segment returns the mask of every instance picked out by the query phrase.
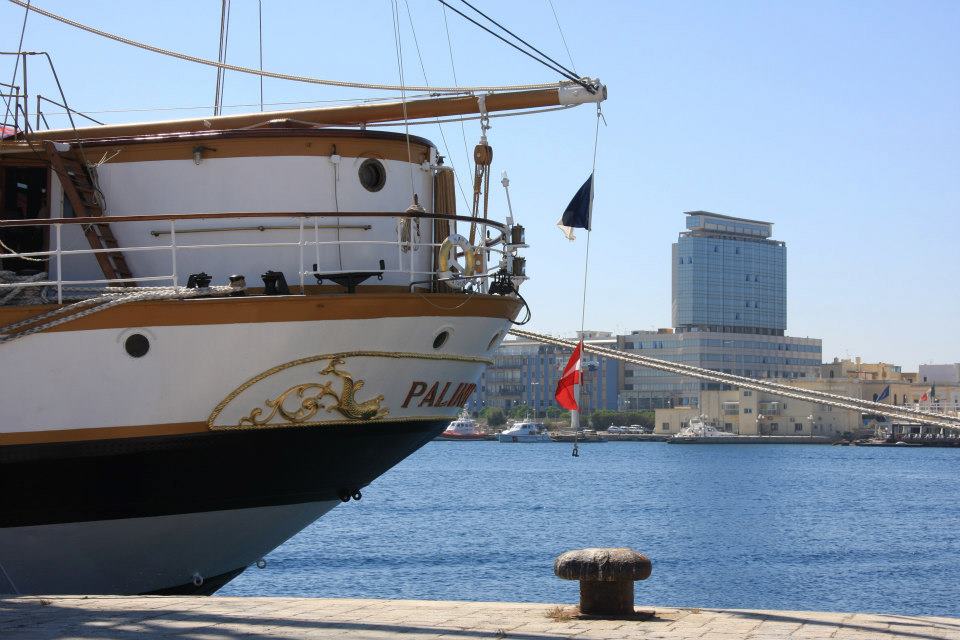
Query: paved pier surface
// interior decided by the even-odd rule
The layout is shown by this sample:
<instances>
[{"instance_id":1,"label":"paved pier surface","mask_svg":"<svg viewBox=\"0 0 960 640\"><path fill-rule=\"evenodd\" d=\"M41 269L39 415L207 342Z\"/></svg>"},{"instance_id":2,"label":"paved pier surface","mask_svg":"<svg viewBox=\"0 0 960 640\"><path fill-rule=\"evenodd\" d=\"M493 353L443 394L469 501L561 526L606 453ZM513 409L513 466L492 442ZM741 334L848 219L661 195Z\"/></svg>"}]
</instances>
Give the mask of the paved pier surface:
<instances>
[{"instance_id":1,"label":"paved pier surface","mask_svg":"<svg viewBox=\"0 0 960 640\"><path fill-rule=\"evenodd\" d=\"M131 639L138 638L189 638L199 640L289 638L406 640L415 639L473 640L478 638L532 640L567 638L607 640L634 639L772 640L784 638L862 640L894 638L960 640L960 618L895 615L770 611L655 608L655 617L649 621L576 619L573 608L539 604L430 601L243 597L94 597L31 597L0 599L0 638L42 640L57 638Z\"/></svg>"}]
</instances>

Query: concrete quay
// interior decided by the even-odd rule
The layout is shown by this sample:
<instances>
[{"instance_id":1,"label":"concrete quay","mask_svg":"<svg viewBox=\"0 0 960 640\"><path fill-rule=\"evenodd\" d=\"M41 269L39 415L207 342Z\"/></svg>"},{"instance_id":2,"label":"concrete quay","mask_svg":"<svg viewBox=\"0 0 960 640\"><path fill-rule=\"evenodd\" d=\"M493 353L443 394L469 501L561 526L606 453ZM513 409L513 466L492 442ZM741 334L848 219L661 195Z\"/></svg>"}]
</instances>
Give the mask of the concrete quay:
<instances>
[{"instance_id":1,"label":"concrete quay","mask_svg":"<svg viewBox=\"0 0 960 640\"><path fill-rule=\"evenodd\" d=\"M4 640L182 638L201 640L260 639L274 638L402 640L413 639L461 640L484 639L546 640L569 638L588 640L656 639L661 640L772 640L785 638L810 639L863 640L899 638L915 640L960 640L960 618L875 614L639 607L656 613L652 619L581 619L573 607L522 603L256 597L182 597L46 596L0 599L0 637Z\"/></svg>"}]
</instances>

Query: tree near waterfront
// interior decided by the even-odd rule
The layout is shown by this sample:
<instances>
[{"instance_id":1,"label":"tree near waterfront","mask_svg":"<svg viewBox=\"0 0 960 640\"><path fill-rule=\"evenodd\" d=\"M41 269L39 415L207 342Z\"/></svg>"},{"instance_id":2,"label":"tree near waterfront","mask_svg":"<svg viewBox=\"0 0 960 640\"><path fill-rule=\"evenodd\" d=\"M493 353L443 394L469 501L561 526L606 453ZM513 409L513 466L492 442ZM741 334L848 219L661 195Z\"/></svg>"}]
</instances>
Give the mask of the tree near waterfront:
<instances>
[{"instance_id":1,"label":"tree near waterfront","mask_svg":"<svg viewBox=\"0 0 960 640\"><path fill-rule=\"evenodd\" d=\"M486 421L487 425L491 427L501 426L505 424L507 419L502 409L494 407L487 407L480 412L479 417Z\"/></svg>"},{"instance_id":2,"label":"tree near waterfront","mask_svg":"<svg viewBox=\"0 0 960 640\"><path fill-rule=\"evenodd\" d=\"M635 411L629 412L602 410L599 410L591 413L589 417L590 426L594 429L599 430L605 430L611 426L638 425L647 428L653 427L655 414L653 411Z\"/></svg>"}]
</instances>

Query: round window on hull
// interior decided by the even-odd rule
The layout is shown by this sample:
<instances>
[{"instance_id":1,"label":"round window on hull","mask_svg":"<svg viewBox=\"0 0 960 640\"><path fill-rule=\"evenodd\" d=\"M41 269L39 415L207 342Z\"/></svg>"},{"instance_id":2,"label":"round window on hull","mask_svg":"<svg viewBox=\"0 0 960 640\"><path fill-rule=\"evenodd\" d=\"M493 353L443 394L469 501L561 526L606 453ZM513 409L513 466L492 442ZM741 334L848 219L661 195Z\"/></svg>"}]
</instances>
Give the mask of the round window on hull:
<instances>
[{"instance_id":1,"label":"round window on hull","mask_svg":"<svg viewBox=\"0 0 960 640\"><path fill-rule=\"evenodd\" d=\"M150 350L150 344L148 338L142 334L136 333L127 337L124 343L124 347L126 351L131 357L138 358L143 357Z\"/></svg>"},{"instance_id":2,"label":"round window on hull","mask_svg":"<svg viewBox=\"0 0 960 640\"><path fill-rule=\"evenodd\" d=\"M450 330L443 330L435 336L433 343L433 348L438 349L442 348L447 342L450 336Z\"/></svg>"},{"instance_id":3,"label":"round window on hull","mask_svg":"<svg viewBox=\"0 0 960 640\"><path fill-rule=\"evenodd\" d=\"M359 180L362 186L367 190L371 192L375 192L379 191L384 187L386 178L386 173L384 165L377 159L370 158L365 160L360 166L358 173Z\"/></svg>"}]
</instances>

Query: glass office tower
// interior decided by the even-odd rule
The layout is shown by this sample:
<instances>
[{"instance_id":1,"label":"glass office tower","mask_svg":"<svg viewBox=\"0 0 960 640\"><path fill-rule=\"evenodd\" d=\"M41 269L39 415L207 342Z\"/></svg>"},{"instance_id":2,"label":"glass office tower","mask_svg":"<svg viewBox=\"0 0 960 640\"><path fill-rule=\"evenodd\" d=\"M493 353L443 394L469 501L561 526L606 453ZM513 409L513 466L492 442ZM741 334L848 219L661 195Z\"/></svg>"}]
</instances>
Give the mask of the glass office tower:
<instances>
[{"instance_id":1,"label":"glass office tower","mask_svg":"<svg viewBox=\"0 0 960 640\"><path fill-rule=\"evenodd\" d=\"M772 223L697 211L686 212L686 230L681 233L672 250L672 328L655 331L635 331L618 337L618 348L648 356L758 379L801 379L815 377L822 359L822 340L786 336L786 248L783 242L771 239ZM631 409L647 409L677 406L698 406L700 391L720 389L724 386L631 365L621 367L620 406Z\"/></svg>"},{"instance_id":2,"label":"glass office tower","mask_svg":"<svg viewBox=\"0 0 960 640\"><path fill-rule=\"evenodd\" d=\"M786 248L783 242L771 240L772 224L699 211L687 212L686 229L673 246L672 323L677 332L700 331L783 335L786 328Z\"/></svg>"}]
</instances>

